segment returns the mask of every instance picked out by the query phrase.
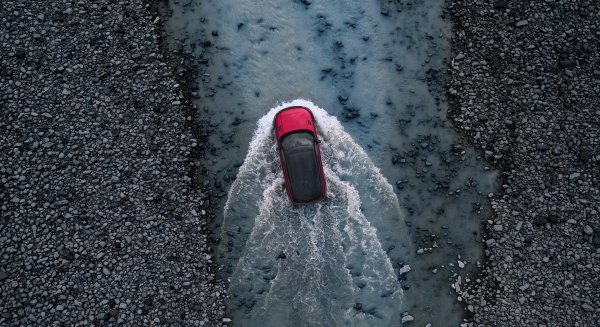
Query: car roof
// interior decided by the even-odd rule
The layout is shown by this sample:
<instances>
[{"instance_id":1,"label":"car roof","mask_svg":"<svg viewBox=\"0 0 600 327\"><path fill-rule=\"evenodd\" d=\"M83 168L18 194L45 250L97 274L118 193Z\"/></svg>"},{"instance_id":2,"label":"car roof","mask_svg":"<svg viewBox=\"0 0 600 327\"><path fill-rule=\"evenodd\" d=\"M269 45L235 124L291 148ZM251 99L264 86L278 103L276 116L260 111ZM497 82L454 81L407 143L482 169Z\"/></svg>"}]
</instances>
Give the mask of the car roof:
<instances>
[{"instance_id":1,"label":"car roof","mask_svg":"<svg viewBox=\"0 0 600 327\"><path fill-rule=\"evenodd\" d=\"M314 137L309 131L304 132L297 132L290 134L284 136L281 144L289 186L293 200L297 202L308 202L313 201L322 196L322 179L318 156Z\"/></svg>"}]
</instances>

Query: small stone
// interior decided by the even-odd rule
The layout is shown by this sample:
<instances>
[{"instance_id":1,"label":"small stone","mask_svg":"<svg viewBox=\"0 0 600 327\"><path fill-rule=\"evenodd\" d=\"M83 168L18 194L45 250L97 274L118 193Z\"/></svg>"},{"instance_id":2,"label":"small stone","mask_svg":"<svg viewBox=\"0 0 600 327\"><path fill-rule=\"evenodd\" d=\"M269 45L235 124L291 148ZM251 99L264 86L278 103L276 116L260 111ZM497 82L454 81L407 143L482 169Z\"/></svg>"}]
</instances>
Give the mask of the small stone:
<instances>
[{"instance_id":1,"label":"small stone","mask_svg":"<svg viewBox=\"0 0 600 327\"><path fill-rule=\"evenodd\" d=\"M24 49L20 48L19 48L15 50L15 57L21 60L26 58L27 53Z\"/></svg>"},{"instance_id":2,"label":"small stone","mask_svg":"<svg viewBox=\"0 0 600 327\"><path fill-rule=\"evenodd\" d=\"M569 68L574 67L576 66L576 62L573 60L560 60L560 62L559 63L562 68Z\"/></svg>"},{"instance_id":3,"label":"small stone","mask_svg":"<svg viewBox=\"0 0 600 327\"><path fill-rule=\"evenodd\" d=\"M411 271L411 267L409 265L405 265L400 268L399 273L401 275L405 274Z\"/></svg>"},{"instance_id":4,"label":"small stone","mask_svg":"<svg viewBox=\"0 0 600 327\"><path fill-rule=\"evenodd\" d=\"M528 25L528 20L520 20L522 21L518 21L516 24L517 27L520 27Z\"/></svg>"},{"instance_id":5,"label":"small stone","mask_svg":"<svg viewBox=\"0 0 600 327\"><path fill-rule=\"evenodd\" d=\"M584 232L589 235L592 235L593 233L593 228L591 226L587 225L585 226L584 227Z\"/></svg>"},{"instance_id":6,"label":"small stone","mask_svg":"<svg viewBox=\"0 0 600 327\"><path fill-rule=\"evenodd\" d=\"M592 158L592 152L584 149L585 150L581 150L578 155L578 158L581 162L586 163Z\"/></svg>"},{"instance_id":7,"label":"small stone","mask_svg":"<svg viewBox=\"0 0 600 327\"><path fill-rule=\"evenodd\" d=\"M587 312L591 312L594 311L594 308L587 303L583 303L581 306L582 309Z\"/></svg>"},{"instance_id":8,"label":"small stone","mask_svg":"<svg viewBox=\"0 0 600 327\"><path fill-rule=\"evenodd\" d=\"M521 227L522 229L523 222L521 221L519 221L516 225L515 229L518 231L520 231Z\"/></svg>"},{"instance_id":9,"label":"small stone","mask_svg":"<svg viewBox=\"0 0 600 327\"><path fill-rule=\"evenodd\" d=\"M559 222L560 220L557 214L555 213L550 213L547 218L548 222L552 223L550 224L555 224Z\"/></svg>"},{"instance_id":10,"label":"small stone","mask_svg":"<svg viewBox=\"0 0 600 327\"><path fill-rule=\"evenodd\" d=\"M508 4L508 0L497 0L494 4L494 8L497 9L502 9L506 8Z\"/></svg>"},{"instance_id":11,"label":"small stone","mask_svg":"<svg viewBox=\"0 0 600 327\"><path fill-rule=\"evenodd\" d=\"M8 275L5 271L0 271L0 281L5 281L3 280L7 279Z\"/></svg>"}]
</instances>

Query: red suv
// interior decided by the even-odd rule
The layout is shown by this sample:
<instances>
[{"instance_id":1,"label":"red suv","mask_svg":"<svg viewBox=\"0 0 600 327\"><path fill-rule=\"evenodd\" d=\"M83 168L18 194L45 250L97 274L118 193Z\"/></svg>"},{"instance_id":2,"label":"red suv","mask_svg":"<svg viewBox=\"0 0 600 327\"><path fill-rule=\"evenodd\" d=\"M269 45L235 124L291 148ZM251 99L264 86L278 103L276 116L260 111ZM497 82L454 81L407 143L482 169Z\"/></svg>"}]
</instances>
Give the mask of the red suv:
<instances>
[{"instance_id":1,"label":"red suv","mask_svg":"<svg viewBox=\"0 0 600 327\"><path fill-rule=\"evenodd\" d=\"M278 112L274 119L274 125L278 146L278 150L284 175L286 190L291 201L295 204L313 203L324 199L326 194L326 185L323 170L319 144L313 114L308 108L296 106L286 108Z\"/></svg>"}]
</instances>

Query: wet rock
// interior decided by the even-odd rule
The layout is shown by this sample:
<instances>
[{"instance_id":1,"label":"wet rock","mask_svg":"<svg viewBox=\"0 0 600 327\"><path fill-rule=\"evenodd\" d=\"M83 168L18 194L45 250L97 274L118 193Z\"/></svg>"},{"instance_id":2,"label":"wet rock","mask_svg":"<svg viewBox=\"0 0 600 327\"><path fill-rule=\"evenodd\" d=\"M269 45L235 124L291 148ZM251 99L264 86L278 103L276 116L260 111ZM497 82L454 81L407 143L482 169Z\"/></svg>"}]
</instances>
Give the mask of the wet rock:
<instances>
[{"instance_id":1,"label":"wet rock","mask_svg":"<svg viewBox=\"0 0 600 327\"><path fill-rule=\"evenodd\" d=\"M411 271L411 267L409 265L406 265L402 266L399 270L399 274L402 275L407 273Z\"/></svg>"},{"instance_id":2,"label":"wet rock","mask_svg":"<svg viewBox=\"0 0 600 327\"><path fill-rule=\"evenodd\" d=\"M358 109L349 107L345 107L344 109L345 111L344 116L347 120L351 120L356 118L360 116L360 113Z\"/></svg>"},{"instance_id":3,"label":"wet rock","mask_svg":"<svg viewBox=\"0 0 600 327\"><path fill-rule=\"evenodd\" d=\"M402 314L401 318L401 322L402 324L406 324L413 321L414 319L413 315L412 317L408 312L406 312Z\"/></svg>"}]
</instances>

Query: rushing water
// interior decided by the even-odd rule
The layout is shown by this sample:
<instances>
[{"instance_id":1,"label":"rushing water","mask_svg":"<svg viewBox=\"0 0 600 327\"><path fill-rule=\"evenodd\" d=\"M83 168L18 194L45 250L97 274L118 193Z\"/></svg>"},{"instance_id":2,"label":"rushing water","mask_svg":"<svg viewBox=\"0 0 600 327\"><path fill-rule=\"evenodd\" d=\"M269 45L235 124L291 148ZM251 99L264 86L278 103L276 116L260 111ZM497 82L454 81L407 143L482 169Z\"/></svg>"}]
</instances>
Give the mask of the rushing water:
<instances>
[{"instance_id":1,"label":"rushing water","mask_svg":"<svg viewBox=\"0 0 600 327\"><path fill-rule=\"evenodd\" d=\"M495 176L485 168L485 163L454 134L445 117L445 101L441 81L448 52L448 27L443 18L443 1L265 1L227 0L215 1L170 1L162 10L170 46L182 59L181 67L198 73L196 101L201 122L207 127L208 142L204 163L206 180L202 187L211 191L218 210L212 224L215 235L221 235L218 256L223 276L230 281L229 313L235 325L398 325L404 312L409 311L417 324L458 325L463 313L449 284L475 265L481 251L478 232L485 195L495 190ZM328 187L328 200L320 204L295 208L290 205L285 194L271 130L272 116L283 102L298 98L311 99L322 140ZM458 261L468 264L465 269L458 268Z\"/></svg>"},{"instance_id":2,"label":"rushing water","mask_svg":"<svg viewBox=\"0 0 600 327\"><path fill-rule=\"evenodd\" d=\"M230 306L237 321L253 322L268 326L295 325L347 325L353 322L361 322L365 325L389 325L399 320L402 302L402 289L391 263L407 257L410 253L408 235L393 188L379 172L367 155L344 130L336 118L307 101L298 100L272 109L260 120L246 158L230 191L225 209L220 254L226 272L231 275L231 297ZM282 175L273 134L272 124L275 113L290 105L303 105L313 110L322 142L323 163L328 186L327 200L319 204L295 207L289 202L282 183Z\"/></svg>"}]
</instances>

